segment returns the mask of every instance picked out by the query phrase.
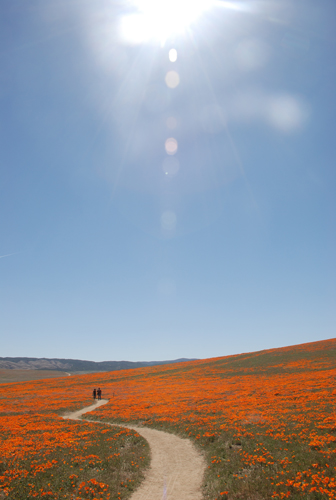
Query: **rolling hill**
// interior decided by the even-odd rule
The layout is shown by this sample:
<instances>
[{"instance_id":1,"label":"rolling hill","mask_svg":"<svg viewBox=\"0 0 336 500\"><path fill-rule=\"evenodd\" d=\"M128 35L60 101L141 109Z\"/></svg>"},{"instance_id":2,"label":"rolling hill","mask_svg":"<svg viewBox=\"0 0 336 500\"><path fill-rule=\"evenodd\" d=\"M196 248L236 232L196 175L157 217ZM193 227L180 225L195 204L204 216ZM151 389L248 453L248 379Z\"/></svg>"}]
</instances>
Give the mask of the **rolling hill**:
<instances>
[{"instance_id":1,"label":"rolling hill","mask_svg":"<svg viewBox=\"0 0 336 500\"><path fill-rule=\"evenodd\" d=\"M75 373L89 373L121 370L138 368L177 363L192 360L183 358L174 360L143 362L117 361L109 361L97 362L84 360L49 358L10 357L0 357L0 370L52 370Z\"/></svg>"}]
</instances>

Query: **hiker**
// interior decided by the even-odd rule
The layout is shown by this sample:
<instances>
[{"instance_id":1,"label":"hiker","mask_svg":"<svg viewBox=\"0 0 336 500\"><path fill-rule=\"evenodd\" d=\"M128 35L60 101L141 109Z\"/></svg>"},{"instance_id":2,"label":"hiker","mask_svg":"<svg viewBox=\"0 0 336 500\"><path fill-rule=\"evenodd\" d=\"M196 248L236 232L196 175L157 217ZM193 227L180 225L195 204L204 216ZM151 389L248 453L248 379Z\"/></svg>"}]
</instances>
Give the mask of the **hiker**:
<instances>
[{"instance_id":1,"label":"hiker","mask_svg":"<svg viewBox=\"0 0 336 500\"><path fill-rule=\"evenodd\" d=\"M102 392L100 388L99 387L97 391L98 399L99 400L101 400L101 396Z\"/></svg>"},{"instance_id":2,"label":"hiker","mask_svg":"<svg viewBox=\"0 0 336 500\"><path fill-rule=\"evenodd\" d=\"M93 398L95 401L97 393L95 387L93 390Z\"/></svg>"}]
</instances>

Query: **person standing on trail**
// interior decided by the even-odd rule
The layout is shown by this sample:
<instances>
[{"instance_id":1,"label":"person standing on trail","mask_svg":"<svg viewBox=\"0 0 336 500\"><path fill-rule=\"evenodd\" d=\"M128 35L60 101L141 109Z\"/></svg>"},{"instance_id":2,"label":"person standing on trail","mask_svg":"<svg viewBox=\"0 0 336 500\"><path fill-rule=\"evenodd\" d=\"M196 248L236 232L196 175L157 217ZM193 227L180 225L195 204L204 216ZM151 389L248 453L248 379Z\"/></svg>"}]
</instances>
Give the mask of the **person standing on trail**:
<instances>
[{"instance_id":1,"label":"person standing on trail","mask_svg":"<svg viewBox=\"0 0 336 500\"><path fill-rule=\"evenodd\" d=\"M93 390L93 398L95 401L97 393L95 387Z\"/></svg>"},{"instance_id":2,"label":"person standing on trail","mask_svg":"<svg viewBox=\"0 0 336 500\"><path fill-rule=\"evenodd\" d=\"M100 388L99 387L97 391L98 399L99 400L101 400L101 396L102 392Z\"/></svg>"}]
</instances>

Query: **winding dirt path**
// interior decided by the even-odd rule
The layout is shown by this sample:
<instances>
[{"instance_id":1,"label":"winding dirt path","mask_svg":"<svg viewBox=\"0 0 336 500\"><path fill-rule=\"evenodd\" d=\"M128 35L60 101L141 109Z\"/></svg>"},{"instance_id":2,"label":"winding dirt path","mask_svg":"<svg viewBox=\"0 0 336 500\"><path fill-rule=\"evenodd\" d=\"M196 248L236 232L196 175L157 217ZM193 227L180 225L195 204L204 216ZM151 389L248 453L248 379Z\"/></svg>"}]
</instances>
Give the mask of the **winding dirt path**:
<instances>
[{"instance_id":1,"label":"winding dirt path","mask_svg":"<svg viewBox=\"0 0 336 500\"><path fill-rule=\"evenodd\" d=\"M132 426L120 426L135 430L148 441L151 452L151 464L148 470L144 481L141 485L138 490L133 493L130 500L202 500L201 486L205 467L205 462L202 456L188 439L183 439L171 434L161 431L144 427ZM82 415L93 410L102 405L106 404L109 400L101 400L90 406L62 417L68 419L79 420ZM102 424L99 420L94 422ZM120 424L107 424L114 426Z\"/></svg>"}]
</instances>

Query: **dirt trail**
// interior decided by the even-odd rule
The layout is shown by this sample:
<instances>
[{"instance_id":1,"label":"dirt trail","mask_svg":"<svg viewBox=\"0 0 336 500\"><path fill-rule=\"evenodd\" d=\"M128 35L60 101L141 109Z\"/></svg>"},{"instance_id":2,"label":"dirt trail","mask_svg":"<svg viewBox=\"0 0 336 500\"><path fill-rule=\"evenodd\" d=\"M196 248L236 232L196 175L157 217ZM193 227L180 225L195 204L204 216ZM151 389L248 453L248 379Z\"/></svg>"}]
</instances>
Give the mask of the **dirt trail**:
<instances>
[{"instance_id":1,"label":"dirt trail","mask_svg":"<svg viewBox=\"0 0 336 500\"><path fill-rule=\"evenodd\" d=\"M151 452L151 465L147 473L144 481L137 491L131 496L131 500L202 500L201 486L205 467L205 462L202 456L188 439L183 439L171 434L153 429L142 427L125 425L120 427L125 427L133 429L145 438L149 444ZM85 413L92 411L98 407L108 402L108 400L101 400L90 406L64 416L63 418L78 420ZM95 421L97 424L103 422ZM107 424L110 425L120 425L118 424Z\"/></svg>"}]
</instances>

